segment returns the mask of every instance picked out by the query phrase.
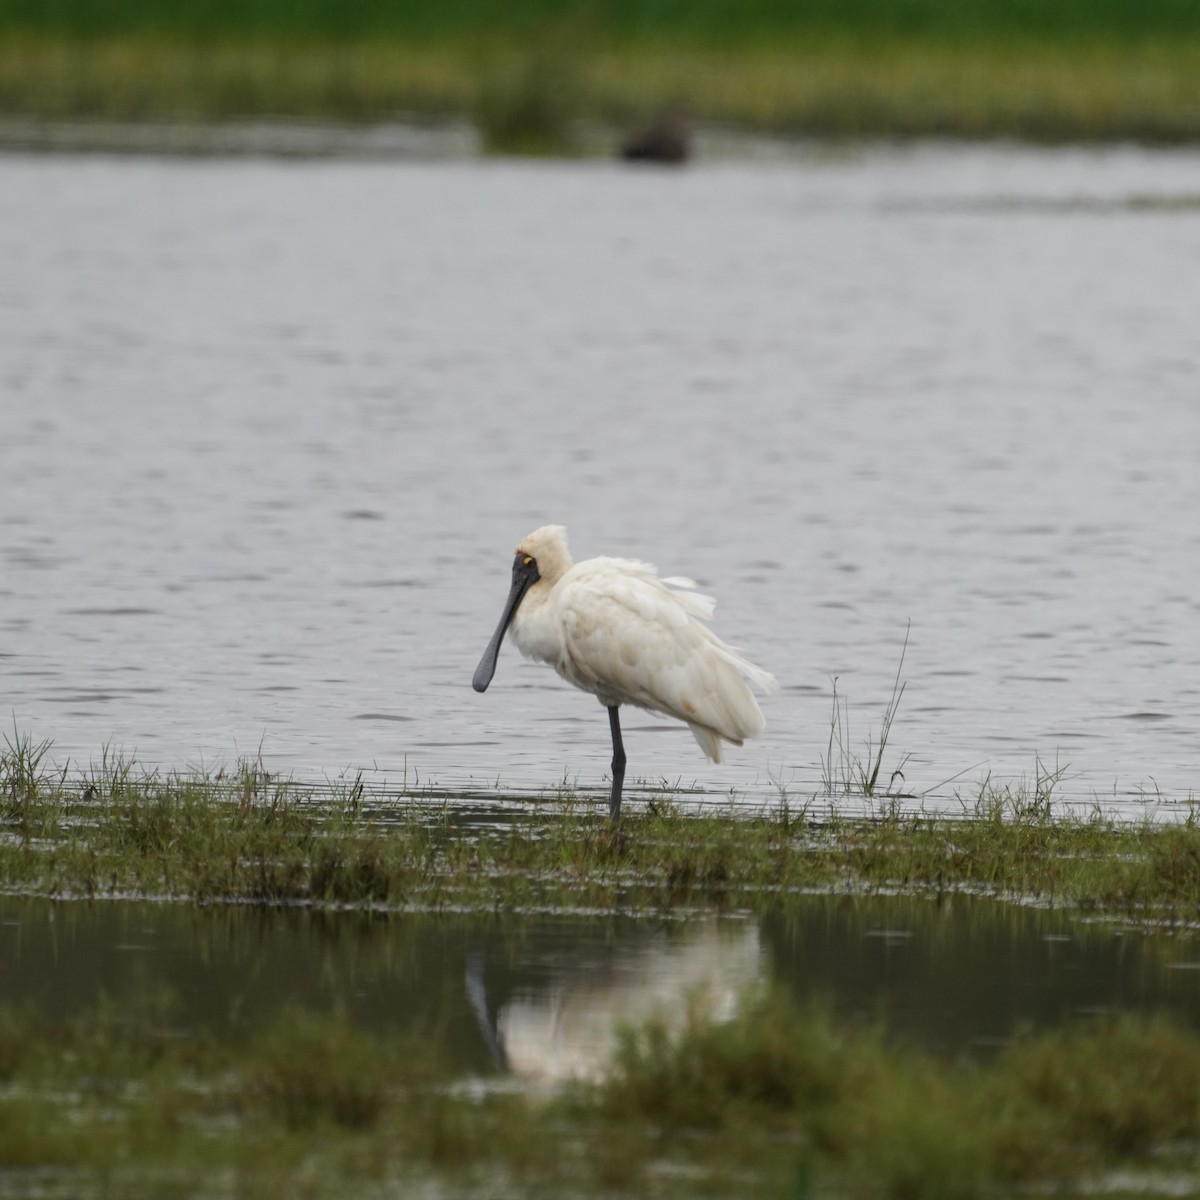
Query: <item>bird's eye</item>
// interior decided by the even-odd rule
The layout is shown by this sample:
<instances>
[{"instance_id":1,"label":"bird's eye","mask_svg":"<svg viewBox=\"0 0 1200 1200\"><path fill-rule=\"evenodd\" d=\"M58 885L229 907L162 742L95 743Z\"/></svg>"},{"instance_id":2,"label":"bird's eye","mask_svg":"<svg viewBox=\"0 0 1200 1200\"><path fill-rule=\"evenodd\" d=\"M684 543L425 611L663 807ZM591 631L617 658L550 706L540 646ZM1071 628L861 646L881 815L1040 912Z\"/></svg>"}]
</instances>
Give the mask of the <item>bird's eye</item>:
<instances>
[{"instance_id":1,"label":"bird's eye","mask_svg":"<svg viewBox=\"0 0 1200 1200\"><path fill-rule=\"evenodd\" d=\"M529 566L533 564L534 560L531 556L525 555L522 560L522 566Z\"/></svg>"}]
</instances>

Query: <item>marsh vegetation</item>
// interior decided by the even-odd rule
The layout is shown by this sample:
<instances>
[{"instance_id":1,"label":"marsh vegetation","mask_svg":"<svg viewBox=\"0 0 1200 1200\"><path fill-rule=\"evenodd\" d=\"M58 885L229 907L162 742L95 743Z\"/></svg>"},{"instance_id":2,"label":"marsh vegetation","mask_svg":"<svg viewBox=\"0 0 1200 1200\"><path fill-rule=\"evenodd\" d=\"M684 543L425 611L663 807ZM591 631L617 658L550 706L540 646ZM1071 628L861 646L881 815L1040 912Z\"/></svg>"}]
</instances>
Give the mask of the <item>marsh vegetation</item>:
<instances>
[{"instance_id":1,"label":"marsh vegetation","mask_svg":"<svg viewBox=\"0 0 1200 1200\"><path fill-rule=\"evenodd\" d=\"M359 778L318 789L273 776L255 761L209 776L144 771L125 759L109 759L77 776L48 765L49 745L17 736L0 759L0 804L5 826L0 862L7 891L50 896L150 896L193 901L500 908L563 904L651 912L698 904L759 909L802 889L889 890L936 895L958 891L1153 921L1194 922L1200 914L1200 822L1192 815L1167 823L1117 821L1098 805L1089 816L1056 813L1053 790L1058 776L1040 769L1031 785L983 786L961 804L961 817L932 816L883 795L873 817L840 816L836 804L781 793L776 804L755 813L732 804L725 811L691 812L667 789L635 809L614 829L598 804L567 789L498 810L490 822L463 821L454 798L431 791L368 796Z\"/></svg>"},{"instance_id":2,"label":"marsh vegetation","mask_svg":"<svg viewBox=\"0 0 1200 1200\"><path fill-rule=\"evenodd\" d=\"M433 1194L575 1195L972 1197L1017 1194L1049 1186L1067 1197L1127 1186L1142 1195L1173 1194L1195 1175L1200 1123L1200 1039L1165 1020L1103 1019L1054 1033L1022 1036L989 1062L939 1059L890 1039L883 1027L839 1022L822 1006L803 1007L769 990L749 996L732 1022L691 1019L678 1035L657 1024L628 1032L609 1078L538 1098L485 1078L451 1087L447 1067L424 1039L365 1031L339 1016L285 1010L266 1026L223 1039L173 1029L167 1003L135 1013L104 1006L65 1021L7 1005L0 1008L0 1110L6 1195L145 1196L410 1195L421 1186Z\"/></svg>"},{"instance_id":3,"label":"marsh vegetation","mask_svg":"<svg viewBox=\"0 0 1200 1200\"><path fill-rule=\"evenodd\" d=\"M1118 138L1170 141L1196 137L1200 26L1193 6L1113 0L1105 4L1010 5L988 0L966 5L929 0L897 7L873 0L837 6L814 0L792 5L765 0L752 4L548 5L529 0L498 12L473 0L455 5L369 3L241 6L125 0L112 4L38 5L10 0L0 5L0 103L6 111L57 117L226 119L263 116L387 121L399 114L472 114L493 150L557 152L578 143L564 131L581 119L621 125L668 105L684 104L699 119L809 135L1018 137L1041 141Z\"/></svg>"},{"instance_id":4,"label":"marsh vegetation","mask_svg":"<svg viewBox=\"0 0 1200 1200\"><path fill-rule=\"evenodd\" d=\"M985 1196L1051 1185L1067 1196L1126 1177L1151 1194L1194 1178L1200 1126L1200 1037L1165 1017L1116 1015L1020 1034L996 1053L944 1056L899 1037L884 1020L856 1019L763 982L746 987L733 1019L716 1019L698 990L679 1012L624 1029L611 1070L545 1094L511 1087L499 1063L468 1086L429 1028L364 1027L341 1010L288 1007L224 1029L181 1025L172 995L153 990L120 1007L102 998L67 1016L12 1002L0 1009L0 1123L5 1135L8 1194L267 1196L302 1187L306 1195L404 1195L420 1184L444 1195L467 1194L485 1182L506 1194ZM805 894L979 895L999 904L1047 904L1143 927L1193 929L1200 914L1200 827L1195 820L1132 827L1103 817L1056 817L1051 774L1024 790L983 788L955 820L907 812L884 799L875 818L848 818L782 794L770 811L695 814L665 791L611 827L603 807L568 791L484 809L428 793L369 794L356 778L320 790L271 776L258 761L208 776L160 774L115 757L83 772L52 765L49 745L14 733L0 758L0 877L8 894L405 912L600 911L682 916L732 911L780 915Z\"/></svg>"}]
</instances>

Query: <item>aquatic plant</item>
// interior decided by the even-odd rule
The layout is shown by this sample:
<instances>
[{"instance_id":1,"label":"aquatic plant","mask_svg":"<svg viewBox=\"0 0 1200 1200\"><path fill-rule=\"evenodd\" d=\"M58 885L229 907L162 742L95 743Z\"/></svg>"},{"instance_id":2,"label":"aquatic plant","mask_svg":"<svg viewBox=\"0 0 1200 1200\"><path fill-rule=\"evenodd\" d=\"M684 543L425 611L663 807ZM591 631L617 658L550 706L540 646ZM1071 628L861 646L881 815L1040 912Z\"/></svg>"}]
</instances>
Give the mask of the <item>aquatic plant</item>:
<instances>
[{"instance_id":1,"label":"aquatic plant","mask_svg":"<svg viewBox=\"0 0 1200 1200\"><path fill-rule=\"evenodd\" d=\"M877 744L871 732L867 735L865 760L856 754L851 744L849 710L847 700L838 694L836 676L832 681L832 710L827 748L821 759L822 784L825 795L859 795L869 799L876 797L881 769L893 725L907 684L901 680L911 627L911 622L906 630L891 694L883 714ZM897 781L904 782L903 769L910 756L904 755L892 771L882 794L887 799L913 798L897 786Z\"/></svg>"},{"instance_id":2,"label":"aquatic plant","mask_svg":"<svg viewBox=\"0 0 1200 1200\"><path fill-rule=\"evenodd\" d=\"M44 751L32 770L34 743L23 740L0 753L0 780L7 780L0 838L0 887L11 893L53 896L144 896L185 901L373 907L506 909L567 905L623 911L776 906L798 891L899 891L936 896L958 891L1156 921L1194 921L1200 918L1200 821L1118 823L1098 808L1085 816L1052 810L1057 771L1039 766L1032 786L985 784L960 817L935 816L888 802L871 817L849 816L812 803L756 809L693 810L660 791L631 809L619 832L611 829L598 805L569 791L496 811L486 825L462 811L453 797L432 791L365 794L361 779L317 787L274 776L253 763L210 774L165 774L114 755L76 776L50 767Z\"/></svg>"},{"instance_id":3,"label":"aquatic plant","mask_svg":"<svg viewBox=\"0 0 1200 1200\"><path fill-rule=\"evenodd\" d=\"M882 1024L840 1021L820 1004L801 1005L770 989L751 992L732 1021L708 1021L698 1006L675 1034L660 1024L628 1028L610 1076L537 1099L508 1087L462 1086L451 1065L407 1035L353 1029L341 1014L288 1010L269 1022L222 1036L180 1035L169 1002L122 1014L103 1004L68 1020L0 1004L0 1134L3 1138L6 1194L95 1196L232 1195L380 1196L481 1194L598 1196L757 1197L804 1196L978 1198L1043 1192L1082 1196L1104 1171L1119 1169L1131 1190L1153 1194L1158 1180L1174 1195L1198 1183L1194 1147L1200 1135L1200 1037L1163 1020L1098 1019L1019 1037L1010 1047L982 1061L948 1060L898 1044Z\"/></svg>"},{"instance_id":4,"label":"aquatic plant","mask_svg":"<svg viewBox=\"0 0 1200 1200\"><path fill-rule=\"evenodd\" d=\"M613 1121L645 1120L668 1151L698 1134L753 1147L754 1158L774 1152L785 1181L799 1161L804 1178L856 1195L966 1197L994 1194L999 1186L1027 1188L1034 1180L1053 1180L1073 1193L1072 1180L1101 1165L1166 1153L1200 1134L1200 1101L1195 1084L1200 1065L1200 1043L1165 1020L1102 1019L1047 1033L1021 1036L991 1063L942 1063L891 1041L883 1027L839 1024L822 1005L798 1006L781 993L767 991L751 999L731 1023L694 1022L675 1038L661 1024L628 1031L613 1076L598 1091L599 1110Z\"/></svg>"},{"instance_id":5,"label":"aquatic plant","mask_svg":"<svg viewBox=\"0 0 1200 1200\"><path fill-rule=\"evenodd\" d=\"M26 802L36 798L41 791L51 784L48 757L51 741L34 742L32 736L22 732L14 726L13 737L3 734L4 748L0 753L0 803L4 804L9 814L19 814Z\"/></svg>"},{"instance_id":6,"label":"aquatic plant","mask_svg":"<svg viewBox=\"0 0 1200 1200\"><path fill-rule=\"evenodd\" d=\"M246 1063L242 1066L244 1106L264 1104L292 1128L307 1128L328 1121L348 1129L363 1129L376 1125L385 1106L388 1086L400 1070L392 1055L383 1053L378 1042L355 1030L343 1016L321 1017L294 1008L283 1012L261 1039L257 1039Z\"/></svg>"}]
</instances>

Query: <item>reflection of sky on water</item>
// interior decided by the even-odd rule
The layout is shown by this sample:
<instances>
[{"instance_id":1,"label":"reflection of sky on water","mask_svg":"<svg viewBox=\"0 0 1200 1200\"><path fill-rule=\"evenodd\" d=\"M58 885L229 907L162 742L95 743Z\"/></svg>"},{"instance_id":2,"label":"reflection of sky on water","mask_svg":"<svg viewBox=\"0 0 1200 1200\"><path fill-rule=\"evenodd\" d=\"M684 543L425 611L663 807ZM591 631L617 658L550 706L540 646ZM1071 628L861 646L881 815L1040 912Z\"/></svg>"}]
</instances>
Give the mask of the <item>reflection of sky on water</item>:
<instances>
[{"instance_id":1,"label":"reflection of sky on water","mask_svg":"<svg viewBox=\"0 0 1200 1200\"><path fill-rule=\"evenodd\" d=\"M696 578L719 599L717 630L779 676L784 691L767 702L768 735L716 769L703 762L686 731L634 713L626 719L631 776L768 798L779 780L800 798L814 792L828 735L831 676L851 705L851 750L877 730L910 619L905 696L892 740L910 789L1033 775L1035 759L1071 765L1066 790L1080 798L1195 788L1200 724L1200 406L1200 228L1194 211L1145 208L1144 197L1200 195L1200 160L1190 153L922 149L769 165L720 165L672 174L630 172L610 164L378 163L0 157L0 404L7 448L0 502L0 682L17 727L55 740L57 757L87 762L110 744L174 768L263 752L268 764L310 777L362 766L389 780L549 788L565 777L601 789L610 748L597 704L507 650L486 698L468 686L507 587L508 553L520 534L550 518L570 525L576 554L625 553Z\"/></svg>"}]
</instances>

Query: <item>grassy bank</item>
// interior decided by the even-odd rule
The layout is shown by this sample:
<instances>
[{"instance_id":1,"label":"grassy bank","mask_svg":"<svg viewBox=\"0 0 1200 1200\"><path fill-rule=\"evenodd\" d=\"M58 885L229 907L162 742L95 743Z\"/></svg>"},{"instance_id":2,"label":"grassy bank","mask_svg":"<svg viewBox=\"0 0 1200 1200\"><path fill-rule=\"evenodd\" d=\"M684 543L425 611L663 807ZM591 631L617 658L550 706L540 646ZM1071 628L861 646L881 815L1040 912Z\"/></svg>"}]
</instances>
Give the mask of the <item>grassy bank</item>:
<instances>
[{"instance_id":1,"label":"grassy bank","mask_svg":"<svg viewBox=\"0 0 1200 1200\"><path fill-rule=\"evenodd\" d=\"M1200 41L1129 48L1086 44L1066 53L1039 45L953 46L899 42L867 47L844 43L722 52L704 47L639 47L545 55L506 45L474 50L452 45L418 47L395 45L288 46L270 42L192 45L157 36L114 37L85 42L22 35L0 38L0 111L46 118L221 120L257 117L366 121L395 119L398 115L468 115L486 130L522 108L538 111L533 128L563 127L584 118L622 127L663 106L682 102L701 120L734 124L751 130L830 136L1009 136L1037 141L1117 139L1176 141L1200 137Z\"/></svg>"},{"instance_id":2,"label":"grassy bank","mask_svg":"<svg viewBox=\"0 0 1200 1200\"><path fill-rule=\"evenodd\" d=\"M1021 1039L987 1063L947 1062L891 1043L881 1028L839 1024L821 1007L801 1007L769 991L749 997L740 1015L725 1025L694 1019L679 1038L656 1026L629 1032L610 1078L546 1099L490 1088L448 1088L445 1069L422 1040L362 1032L338 1017L288 1012L232 1041L183 1035L171 1026L169 1004L137 1013L102 1008L68 1021L50 1021L29 1010L0 1007L0 1130L4 1195L275 1197L454 1195L571 1196L958 1197L1104 1193L1175 1194L1196 1181L1200 1114L1200 1039L1163 1021L1111 1020Z\"/></svg>"},{"instance_id":3,"label":"grassy bank","mask_svg":"<svg viewBox=\"0 0 1200 1200\"><path fill-rule=\"evenodd\" d=\"M271 776L252 763L220 776L163 775L118 760L76 777L50 768L47 745L19 739L0 754L0 886L11 893L53 896L145 896L180 900L504 910L561 906L649 912L697 906L774 909L797 890L898 891L921 896L959 891L1155 921L1194 921L1200 918L1200 822L1132 827L1106 819L1057 817L1050 775L1029 791L985 788L958 820L887 811L876 820L810 816L793 801L761 814L685 815L665 796L612 829L600 809L570 794L484 823L463 821L459 805L404 793L369 803L356 783L317 793Z\"/></svg>"},{"instance_id":4,"label":"grassy bank","mask_svg":"<svg viewBox=\"0 0 1200 1200\"><path fill-rule=\"evenodd\" d=\"M270 0L240 6L136 0L41 5L24 0L0 0L0 112L48 118L205 120L261 117L373 121L409 114L470 116L499 147L569 148L579 121L625 126L666 105L683 104L698 118L757 130L829 136L1008 136L1042 141L1127 138L1172 142L1200 137L1200 9L1177 0L1148 5L1122 0L1093 5L910 0L902 5L866 0L838 6L826 0L637 4L575 5L529 0L499 9L478 2L338 5L326 0L290 6Z\"/></svg>"}]
</instances>

